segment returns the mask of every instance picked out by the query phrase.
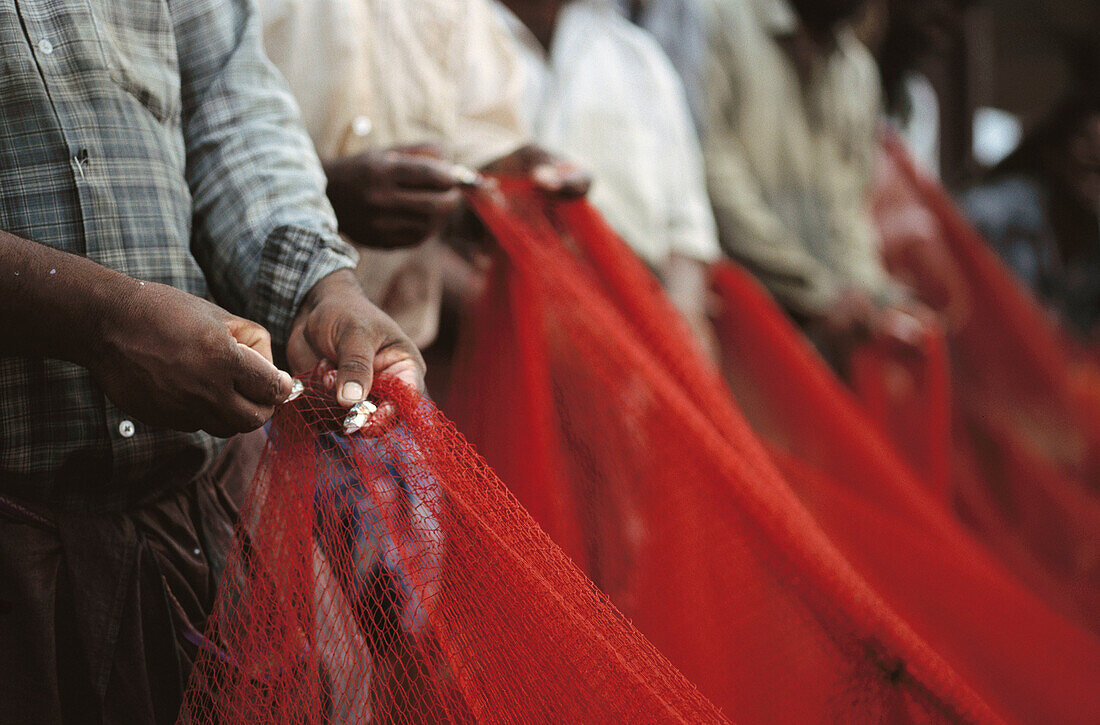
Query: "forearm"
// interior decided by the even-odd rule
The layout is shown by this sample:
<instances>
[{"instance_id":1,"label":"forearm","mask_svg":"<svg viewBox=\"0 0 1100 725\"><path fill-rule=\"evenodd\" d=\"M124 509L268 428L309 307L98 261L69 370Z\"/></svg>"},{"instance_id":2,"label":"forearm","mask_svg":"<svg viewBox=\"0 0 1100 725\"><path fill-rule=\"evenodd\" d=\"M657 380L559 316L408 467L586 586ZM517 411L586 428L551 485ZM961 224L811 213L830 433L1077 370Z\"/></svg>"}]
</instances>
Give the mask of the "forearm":
<instances>
[{"instance_id":1,"label":"forearm","mask_svg":"<svg viewBox=\"0 0 1100 725\"><path fill-rule=\"evenodd\" d=\"M142 282L102 266L86 258L65 252L0 231L0 326L7 334L0 336L0 352L14 355L51 357L87 366L99 343L103 320L109 303L116 304L142 287Z\"/></svg>"},{"instance_id":2,"label":"forearm","mask_svg":"<svg viewBox=\"0 0 1100 725\"><path fill-rule=\"evenodd\" d=\"M718 346L709 317L708 303L709 291L708 265L700 260L673 253L666 264L662 280L670 300L675 308L679 311L695 338L709 358L714 360L718 359Z\"/></svg>"},{"instance_id":3,"label":"forearm","mask_svg":"<svg viewBox=\"0 0 1100 725\"><path fill-rule=\"evenodd\" d=\"M864 204L851 203L836 210L834 225L836 240L835 264L847 286L865 291L882 307L903 301L906 296L904 287L892 279L886 269L882 256L881 241Z\"/></svg>"}]
</instances>

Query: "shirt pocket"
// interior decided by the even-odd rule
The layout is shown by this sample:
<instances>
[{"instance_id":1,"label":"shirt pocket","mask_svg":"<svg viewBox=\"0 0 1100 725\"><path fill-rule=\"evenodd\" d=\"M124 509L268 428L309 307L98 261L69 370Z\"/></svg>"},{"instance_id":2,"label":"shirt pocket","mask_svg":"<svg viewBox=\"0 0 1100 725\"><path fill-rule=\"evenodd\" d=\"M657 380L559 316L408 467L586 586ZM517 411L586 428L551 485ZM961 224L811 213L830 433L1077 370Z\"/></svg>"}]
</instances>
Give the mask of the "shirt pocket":
<instances>
[{"instance_id":1,"label":"shirt pocket","mask_svg":"<svg viewBox=\"0 0 1100 725\"><path fill-rule=\"evenodd\" d=\"M103 0L91 2L92 13L111 79L134 98L158 120L164 123L178 122L181 110L180 79L178 59L172 20L164 0Z\"/></svg>"}]
</instances>

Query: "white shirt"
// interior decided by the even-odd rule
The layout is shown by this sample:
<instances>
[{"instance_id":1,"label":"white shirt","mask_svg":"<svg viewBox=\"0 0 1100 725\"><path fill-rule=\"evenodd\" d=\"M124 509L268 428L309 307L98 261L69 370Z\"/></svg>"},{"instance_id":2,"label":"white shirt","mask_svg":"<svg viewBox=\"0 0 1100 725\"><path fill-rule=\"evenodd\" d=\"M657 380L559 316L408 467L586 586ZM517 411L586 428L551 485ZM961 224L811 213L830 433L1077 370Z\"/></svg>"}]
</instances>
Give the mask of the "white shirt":
<instances>
[{"instance_id":1,"label":"white shirt","mask_svg":"<svg viewBox=\"0 0 1100 725\"><path fill-rule=\"evenodd\" d=\"M659 270L673 253L708 262L719 256L716 231L707 196L700 148L680 80L656 40L621 17L613 5L593 0L576 0L561 9L549 55L524 25L503 6L499 8L521 52L524 70L524 110L536 141L546 149L565 155L591 171L595 180L589 198L610 224L649 265Z\"/></svg>"},{"instance_id":2,"label":"white shirt","mask_svg":"<svg viewBox=\"0 0 1100 725\"><path fill-rule=\"evenodd\" d=\"M886 274L879 257L879 242L870 218L870 191L874 176L880 108L878 71L869 53L848 30L838 32L836 50L817 60L806 88L779 40L796 32L800 21L786 0L708 0L710 33L704 146L711 197L725 249L749 265L774 294L789 306L811 314L827 308L845 288L860 289L885 300L900 294Z\"/></svg>"},{"instance_id":3,"label":"white shirt","mask_svg":"<svg viewBox=\"0 0 1100 725\"><path fill-rule=\"evenodd\" d=\"M333 158L376 148L427 143L439 145L452 160L477 168L528 143L529 135L518 113L522 87L518 56L510 37L486 0L259 0L266 52L286 79L301 108L303 119L321 158ZM437 239L410 250L384 251L361 248L358 274L368 296L390 314L419 346L428 344L436 334L442 288Z\"/></svg>"}]
</instances>

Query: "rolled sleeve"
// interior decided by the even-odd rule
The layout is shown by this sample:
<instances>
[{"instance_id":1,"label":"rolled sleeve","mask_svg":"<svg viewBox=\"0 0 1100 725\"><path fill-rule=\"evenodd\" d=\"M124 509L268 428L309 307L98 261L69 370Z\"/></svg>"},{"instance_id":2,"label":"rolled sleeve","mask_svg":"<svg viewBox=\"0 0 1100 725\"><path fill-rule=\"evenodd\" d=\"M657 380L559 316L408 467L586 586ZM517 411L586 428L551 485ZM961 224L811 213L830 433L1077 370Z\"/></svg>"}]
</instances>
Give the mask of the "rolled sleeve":
<instances>
[{"instance_id":1,"label":"rolled sleeve","mask_svg":"<svg viewBox=\"0 0 1100 725\"><path fill-rule=\"evenodd\" d=\"M305 297L315 284L326 276L341 269L355 269L357 254L350 246L335 235L318 235L313 229L286 225L273 231L264 246L251 298L245 312L246 316L265 326L271 332L273 343L279 347L285 345L295 315Z\"/></svg>"},{"instance_id":2,"label":"rolled sleeve","mask_svg":"<svg viewBox=\"0 0 1100 725\"><path fill-rule=\"evenodd\" d=\"M249 317L268 328L277 347L285 344L294 315L308 291L318 280L337 269L354 267L357 255L337 234L335 217L326 197L324 175L312 145L301 125L298 108L278 74L263 53L260 20L250 0L182 0L171 5L180 65L183 108L182 121L193 207L192 252L202 267L215 300L234 313Z\"/></svg>"}]
</instances>

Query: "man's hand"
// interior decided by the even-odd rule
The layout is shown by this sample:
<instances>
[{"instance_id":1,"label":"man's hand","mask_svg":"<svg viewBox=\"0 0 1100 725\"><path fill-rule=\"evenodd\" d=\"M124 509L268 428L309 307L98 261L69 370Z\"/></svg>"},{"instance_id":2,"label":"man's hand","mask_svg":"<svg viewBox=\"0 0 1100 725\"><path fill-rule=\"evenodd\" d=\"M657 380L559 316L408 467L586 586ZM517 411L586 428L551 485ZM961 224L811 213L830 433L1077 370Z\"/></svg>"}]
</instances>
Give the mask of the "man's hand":
<instances>
[{"instance_id":1,"label":"man's hand","mask_svg":"<svg viewBox=\"0 0 1100 725\"><path fill-rule=\"evenodd\" d=\"M841 347L849 349L868 339L876 324L876 319L879 311L869 294L860 290L850 289L841 293L822 318L821 323L825 335Z\"/></svg>"},{"instance_id":2,"label":"man's hand","mask_svg":"<svg viewBox=\"0 0 1100 725\"><path fill-rule=\"evenodd\" d=\"M463 202L459 186L462 180L454 165L438 158L438 150L424 145L371 151L325 162L325 169L328 179L328 196L337 214L340 230L355 242L368 247L397 248L417 245L439 232Z\"/></svg>"},{"instance_id":3,"label":"man's hand","mask_svg":"<svg viewBox=\"0 0 1100 725\"><path fill-rule=\"evenodd\" d=\"M578 166L533 145L527 145L481 168L481 172L486 175L529 179L537 189L554 198L564 200L580 198L587 194L592 183L590 175ZM476 264L479 256L491 251L493 243L479 219L468 208L466 213L455 218L456 223L449 228L445 242L467 263Z\"/></svg>"},{"instance_id":4,"label":"man's hand","mask_svg":"<svg viewBox=\"0 0 1100 725\"><path fill-rule=\"evenodd\" d=\"M901 355L913 356L922 354L930 331L939 329L938 315L929 308L915 300L886 307L877 316L872 334L876 339L889 345Z\"/></svg>"},{"instance_id":5,"label":"man's hand","mask_svg":"<svg viewBox=\"0 0 1100 725\"><path fill-rule=\"evenodd\" d=\"M351 270L341 270L321 279L309 293L294 322L287 348L287 355L292 371L297 374L310 369L325 360L335 367L335 388L338 402L346 408L366 399L375 375L384 374L394 376L423 392L425 366L420 353L396 323L367 298Z\"/></svg>"},{"instance_id":6,"label":"man's hand","mask_svg":"<svg viewBox=\"0 0 1100 725\"><path fill-rule=\"evenodd\" d=\"M564 199L584 197L588 192L592 182L590 174L582 168L535 145L527 145L482 168L483 173L512 176L529 177L537 187L546 193Z\"/></svg>"},{"instance_id":7,"label":"man's hand","mask_svg":"<svg viewBox=\"0 0 1100 725\"><path fill-rule=\"evenodd\" d=\"M928 308L910 298L887 305L877 305L868 294L860 291L850 290L841 295L837 301L817 323L817 337L823 345L823 350L830 361L844 369L851 354L858 346L873 340L887 343L902 355L920 355L927 329L936 324L936 315Z\"/></svg>"},{"instance_id":8,"label":"man's hand","mask_svg":"<svg viewBox=\"0 0 1100 725\"><path fill-rule=\"evenodd\" d=\"M270 336L261 326L231 314L209 302L169 286L123 278L117 295L108 297L100 323L100 340L88 360L88 367L105 393L118 407L147 424L186 431L203 430L222 438L257 429L271 417L275 406L283 402L291 392L292 381L287 373L278 370L272 362Z\"/></svg>"},{"instance_id":9,"label":"man's hand","mask_svg":"<svg viewBox=\"0 0 1100 725\"><path fill-rule=\"evenodd\" d=\"M846 372L851 354L859 346L870 340L877 321L878 309L869 294L860 290L850 289L841 293L824 313L807 319L806 331L825 358L843 376Z\"/></svg>"}]
</instances>

